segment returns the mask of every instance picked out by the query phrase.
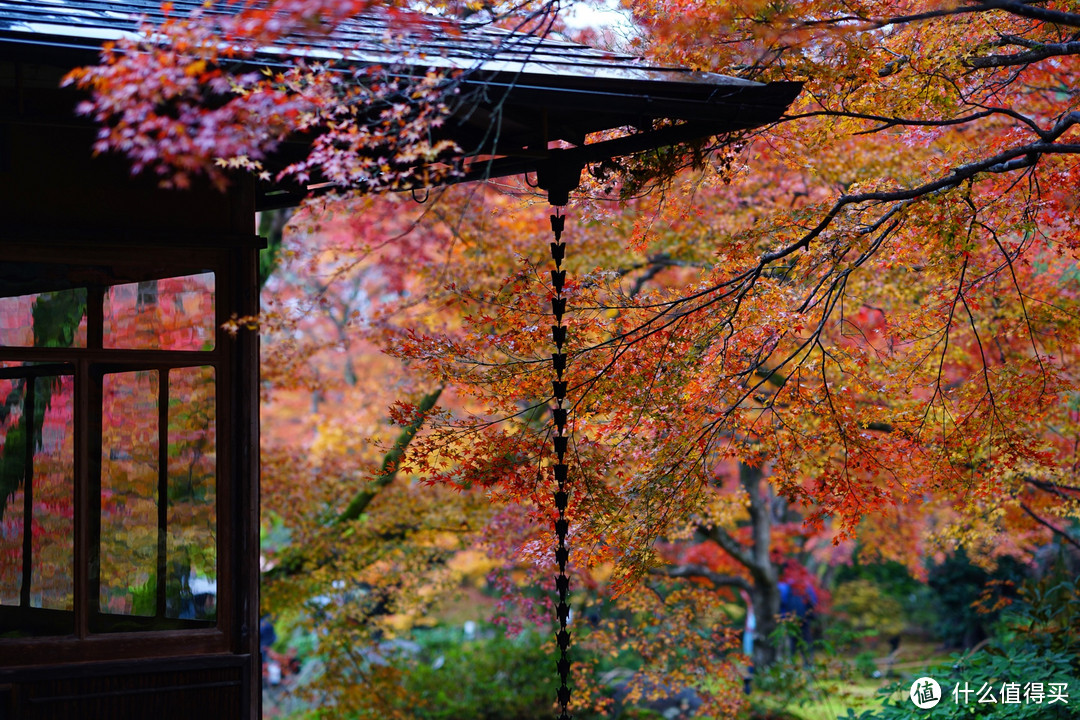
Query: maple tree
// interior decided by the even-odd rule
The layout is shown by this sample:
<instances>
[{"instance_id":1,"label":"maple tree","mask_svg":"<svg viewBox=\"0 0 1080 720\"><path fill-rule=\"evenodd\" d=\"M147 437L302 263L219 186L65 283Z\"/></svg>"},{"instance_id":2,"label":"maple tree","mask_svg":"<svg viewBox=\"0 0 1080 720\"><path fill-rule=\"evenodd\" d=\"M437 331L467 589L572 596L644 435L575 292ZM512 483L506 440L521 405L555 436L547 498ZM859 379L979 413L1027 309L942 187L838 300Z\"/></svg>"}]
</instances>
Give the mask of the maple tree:
<instances>
[{"instance_id":1,"label":"maple tree","mask_svg":"<svg viewBox=\"0 0 1080 720\"><path fill-rule=\"evenodd\" d=\"M551 584L546 567L529 558L539 551L534 506L524 505L490 481L451 489L418 485L406 466L398 469L401 449L415 449L417 427L478 407L454 390L427 392L426 375L415 370L413 359L396 364L376 352L417 327L461 328L460 305L420 295L425 287L444 293L426 274L440 275L448 265L412 262L419 256L471 255L454 234L461 228L452 211L457 202L422 207L403 197L354 199L350 213L336 206L331 219L318 219L303 211L282 243L281 264L266 286L263 330L266 335L263 469L264 509L290 531L289 543L272 553L264 591L267 606L295 622L296 608L307 608L303 624L317 631L328 672L304 690L319 699L330 693L341 706L396 716L424 699L402 696L401 668L393 664L372 666L370 653L356 648L377 648L443 600L465 575L497 569L492 579L503 594L505 622L513 628L547 620L548 607L530 596L529 587ZM672 617L701 618L715 598L713 593L693 586L663 599L637 593L615 601L619 617L606 617L589 642L594 654L618 653L652 635L648 677L655 683L699 677L701 667L683 667L678 659L692 646L708 658L717 641L716 633L672 633L665 625ZM603 707L603 693L582 667L582 685L597 692L584 696ZM490 457L483 461L493 473L513 469L513 464ZM405 428L399 433L386 425L385 407L397 400L391 414ZM415 222L427 228L403 243L399 231ZM716 654L714 672L728 674L731 660ZM349 353L341 352L341 317L349 344ZM334 602L312 604L312 596L334 598ZM402 273L402 262L425 271ZM532 412L531 424L541 425L540 413ZM495 282L500 272L480 276ZM355 314L348 309L361 306L367 311ZM522 248L533 241L521 234ZM508 213L516 203L503 201Z\"/></svg>"},{"instance_id":2,"label":"maple tree","mask_svg":"<svg viewBox=\"0 0 1080 720\"><path fill-rule=\"evenodd\" d=\"M858 536L879 555L925 573L921 560L962 543L983 564L1052 540L1077 546L1079 414L1074 361L1078 348L1077 93L1080 5L1066 1L703 2L699 0L634 0L629 5L640 33L630 40L652 59L761 80L802 80L805 90L779 123L706 147L677 148L592 166L574 200L568 225L569 370L573 433L572 556L580 584L597 568L612 568L611 588L628 596L649 570L675 558L673 572L754 589L764 617L777 613L779 572L767 553L781 533L751 518L779 496L804 514L820 557ZM326 306L323 342L351 348L351 312L371 313L361 335L407 364L412 400L436 387L453 388L429 411L403 400L393 414L406 427L422 417L429 430L408 440L408 453L395 469L472 500L478 495L520 510L494 513L492 544L547 577L553 562L550 526L553 478L547 453L550 344L544 206L525 184L508 183L488 192L458 187L439 196L409 224L371 227L402 250L370 254L374 239L319 262L349 265L358 255L381 267L367 278L383 285L378 309ZM231 103L207 109L203 93L224 91L219 67L180 45L162 61L184 94L163 138L157 114L146 125L115 124L125 109L159 104L162 90L139 79L162 69L152 58L110 54L106 66L74 76L94 91L93 110L105 123L100 147L136 152L177 183L199 170L224 183L216 163L251 168L296 126L277 108L310 102L323 120L367 100L364 82L329 91L316 68L244 80ZM290 487L287 504L324 544L358 486L356 472L337 466L332 484ZM322 172L343 187L376 187L369 158L330 130L321 148L345 149ZM274 131L250 141L243 123L220 139L200 133L221 118L259 120ZM383 448L348 448L361 434L334 450L366 455L361 484L378 477ZM323 4L283 3L286 18L335 17ZM396 217L401 199L366 200L364 217ZM295 354L286 374L324 389L328 375L298 374ZM377 490L422 497L415 487L388 481ZM732 461L759 480L731 486ZM431 112L408 116L421 127L439 116L437 99ZM301 174L329 159L316 153L294 171ZM145 96L125 97L132 80ZM314 525L299 511L316 506ZM377 133L381 148L399 140ZM367 377L388 377L386 365Z\"/></svg>"},{"instance_id":3,"label":"maple tree","mask_svg":"<svg viewBox=\"0 0 1080 720\"><path fill-rule=\"evenodd\" d=\"M357 212L320 215L315 208L299 211L280 243L277 262L264 287L261 327L267 344L263 359L263 397L262 484L266 524L288 533L285 542L271 541L264 585L264 606L290 627L299 625L317 633L327 671L303 691L314 698L333 697L336 707L361 712L373 708L386 717L407 717L399 671L390 664L368 665L381 644L425 614L462 576L476 530L491 513L485 498L418 486L396 471L400 457L436 402L454 403L450 393L377 351L378 317L387 312L408 313L398 302L419 286L401 268L438 252L439 240L407 234L409 200L398 197L375 213L370 197L355 200ZM385 409L397 400L414 400L418 411L417 418L398 417L406 427L400 431L391 425Z\"/></svg>"}]
</instances>

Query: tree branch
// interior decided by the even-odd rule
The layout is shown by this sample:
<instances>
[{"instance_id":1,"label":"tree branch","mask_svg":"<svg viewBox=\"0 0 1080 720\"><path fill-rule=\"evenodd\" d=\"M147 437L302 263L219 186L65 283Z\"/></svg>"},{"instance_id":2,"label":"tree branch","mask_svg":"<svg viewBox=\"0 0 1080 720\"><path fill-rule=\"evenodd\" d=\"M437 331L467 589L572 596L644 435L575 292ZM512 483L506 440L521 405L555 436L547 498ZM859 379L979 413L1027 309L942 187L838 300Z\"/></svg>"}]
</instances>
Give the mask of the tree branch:
<instances>
[{"instance_id":1,"label":"tree branch","mask_svg":"<svg viewBox=\"0 0 1080 720\"><path fill-rule=\"evenodd\" d=\"M736 576L719 574L702 565L696 564L683 564L661 568L653 568L650 573L675 578L700 578L708 580L718 587L736 587L751 592L751 584L746 579Z\"/></svg>"},{"instance_id":2,"label":"tree branch","mask_svg":"<svg viewBox=\"0 0 1080 720\"><path fill-rule=\"evenodd\" d=\"M338 516L328 523L326 527L334 527L359 518L381 490L388 486L396 477L398 465L412 440L421 427L443 391L441 386L423 396L417 407L417 414L413 421L402 430L391 449L384 455L379 474L365 487L356 493L348 505ZM279 578L295 575L303 571L309 559L304 547L287 547L278 559L276 566L266 573L267 578ZM331 560L331 555L326 554L313 560L316 567L324 565Z\"/></svg>"},{"instance_id":3,"label":"tree branch","mask_svg":"<svg viewBox=\"0 0 1080 720\"><path fill-rule=\"evenodd\" d=\"M795 24L794 27L810 28L824 26L840 26L853 23L866 23L868 27L880 29L887 26L920 22L958 15L981 13L993 10L1001 10L1015 15L1043 21L1058 25L1072 27L1080 27L1080 14L1037 7L1032 7L1033 3L1042 0L984 0L954 7L944 7L924 12L873 19L866 15L858 14L841 15L819 20L803 20Z\"/></svg>"},{"instance_id":4,"label":"tree branch","mask_svg":"<svg viewBox=\"0 0 1080 720\"><path fill-rule=\"evenodd\" d=\"M1080 543L1064 531L1058 528L1037 514L1025 503L1020 503L1020 507L1031 517L1037 522L1051 530L1054 534L1059 536L1067 542L1080 550Z\"/></svg>"},{"instance_id":5,"label":"tree branch","mask_svg":"<svg viewBox=\"0 0 1080 720\"><path fill-rule=\"evenodd\" d=\"M1080 42L1044 44L1026 52L1014 54L1000 54L969 58L964 60L964 64L973 68L992 68L1025 65L1056 56L1080 54Z\"/></svg>"},{"instance_id":6,"label":"tree branch","mask_svg":"<svg viewBox=\"0 0 1080 720\"><path fill-rule=\"evenodd\" d=\"M892 24L909 23L954 15L985 12L991 10L1002 10L1015 15L1066 26L1080 27L1080 15L1066 12L1036 7L1032 7L1031 3L1036 0L983 0L978 2L905 16L880 19L874 22L874 26L879 28Z\"/></svg>"},{"instance_id":7,"label":"tree branch","mask_svg":"<svg viewBox=\"0 0 1080 720\"><path fill-rule=\"evenodd\" d=\"M748 549L736 540L728 533L724 529L717 527L709 527L699 526L698 530L704 534L707 538L717 543L720 547L737 561L748 568L754 567L754 560Z\"/></svg>"},{"instance_id":8,"label":"tree branch","mask_svg":"<svg viewBox=\"0 0 1080 720\"><path fill-rule=\"evenodd\" d=\"M423 397L417 407L416 416L411 423L402 430L389 452L384 456L378 476L362 490L356 494L345 509L331 524L336 525L359 518L379 492L393 481L396 476L398 465L412 440L420 429L444 389L440 386Z\"/></svg>"},{"instance_id":9,"label":"tree branch","mask_svg":"<svg viewBox=\"0 0 1080 720\"><path fill-rule=\"evenodd\" d=\"M1015 15L1059 25L1074 27L1080 27L1080 14L1061 11L1033 6L1032 0L984 0L975 7L976 11L984 9L1000 9Z\"/></svg>"},{"instance_id":10,"label":"tree branch","mask_svg":"<svg viewBox=\"0 0 1080 720\"><path fill-rule=\"evenodd\" d=\"M870 202L898 202L912 200L944 190L954 188L981 173L1002 173L1033 166L1043 154L1080 154L1080 144L1057 144L1053 142L1040 142L1021 146L999 153L983 160L958 166L948 175L912 188L889 191L877 191L840 196L820 222L795 243L762 255L759 268L781 259L799 250L804 249L828 228L846 206ZM1058 137L1068 126L1056 132L1064 124L1060 121L1053 131ZM1078 120L1071 117L1068 125L1075 124ZM1070 116L1080 114L1070 112Z\"/></svg>"},{"instance_id":11,"label":"tree branch","mask_svg":"<svg viewBox=\"0 0 1080 720\"><path fill-rule=\"evenodd\" d=\"M1063 490L1073 492L1080 492L1080 486L1062 484L1038 480L1025 476L1024 481L1030 484L1041 489L1056 492Z\"/></svg>"}]
</instances>

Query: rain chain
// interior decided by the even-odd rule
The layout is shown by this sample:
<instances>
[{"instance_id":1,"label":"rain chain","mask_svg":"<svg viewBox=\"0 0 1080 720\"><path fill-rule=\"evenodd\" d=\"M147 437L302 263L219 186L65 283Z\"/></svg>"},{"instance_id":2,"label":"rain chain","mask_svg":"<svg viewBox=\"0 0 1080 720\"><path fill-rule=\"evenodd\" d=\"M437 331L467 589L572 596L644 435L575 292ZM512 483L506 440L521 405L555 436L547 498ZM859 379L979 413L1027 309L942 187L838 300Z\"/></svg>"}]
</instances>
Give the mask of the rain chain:
<instances>
[{"instance_id":1,"label":"rain chain","mask_svg":"<svg viewBox=\"0 0 1080 720\"><path fill-rule=\"evenodd\" d=\"M558 487L554 497L558 513L555 528L557 538L556 557L559 568L556 583L559 600L557 607L560 628L556 636L560 654L557 666L560 682L557 694L560 711L557 720L571 720L568 710L570 695L568 683L570 671L569 651L570 635L567 627L569 620L569 578L566 573L569 552L565 543L569 525L566 517L567 499L567 467L565 460L568 444L567 423L568 405L566 401L567 383L563 375L566 365L566 355L563 351L566 338L566 326L562 323L566 307L566 299L563 295L566 271L560 267L565 255L565 243L560 242L565 223L565 218L556 207L556 214L550 216L554 240L550 245L555 267L550 273L554 292L551 302L555 323L551 328L556 351L552 356L555 373L553 384L554 407L552 412L556 433L553 438L557 461L554 471Z\"/></svg>"}]
</instances>

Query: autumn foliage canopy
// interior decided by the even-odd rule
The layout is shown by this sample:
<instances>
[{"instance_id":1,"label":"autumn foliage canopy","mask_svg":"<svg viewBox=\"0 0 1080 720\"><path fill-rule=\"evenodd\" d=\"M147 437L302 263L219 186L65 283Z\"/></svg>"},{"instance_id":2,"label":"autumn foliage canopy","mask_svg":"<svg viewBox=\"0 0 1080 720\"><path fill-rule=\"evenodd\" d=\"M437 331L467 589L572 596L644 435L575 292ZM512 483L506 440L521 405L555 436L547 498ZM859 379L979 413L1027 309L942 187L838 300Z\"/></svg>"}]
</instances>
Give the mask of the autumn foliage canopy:
<instances>
[{"instance_id":1,"label":"autumn foliage canopy","mask_svg":"<svg viewBox=\"0 0 1080 720\"><path fill-rule=\"evenodd\" d=\"M568 366L572 412L572 558L583 583L609 583L624 593L664 562L682 561L748 577L739 552L754 552L746 492L734 475L737 462L766 471L765 488L806 522L775 526L774 540L827 563L840 560L853 541L924 574L924 558L962 544L983 563L1003 554L1022 556L1050 539L1076 545L1080 432L1077 355L1080 350L1080 196L1080 2L900 1L630 0L634 33L616 40L658 62L765 80L801 80L805 89L780 122L712 146L670 148L590 167L568 210ZM466 531L546 578L551 575L550 345L546 205L524 181L445 189L422 207L399 195L347 199L328 216L320 199L300 217L314 231L294 234L288 262L309 263L322 279L295 301L279 296L263 321L292 355L272 353L267 375L276 383L326 388L341 378L339 401L378 396L400 426L416 422L420 397L441 391L395 470L460 498L461 505L442 504L419 549L449 548ZM119 150L179 185L200 174L227 183L229 167L265 172L260 163L287 134L319 130L312 155L285 173L325 178L344 195L352 186L370 190L379 171L355 143L394 147L408 160L438 151L413 132L441 116L438 75L418 80L415 100L374 117L356 112L379 87L305 66L230 76L223 53L242 53L282 23L331 23L354 4L284 0L220 26L182 19L158 30L197 38L156 55L109 54L105 65L72 76L94 94L85 109L104 123L98 149ZM284 478L288 460L271 455L267 471L269 502L294 521L324 561L343 532L332 518L359 487L385 474L376 461L394 440L372 412L359 426L383 444L339 438L369 470L329 468L318 491ZM398 530L418 539L416 524L371 503L367 547ZM398 360L366 370L354 364L376 347ZM514 24L515 9L485 5L482 18ZM526 6L527 28L536 31L554 8ZM707 530L719 546L672 553ZM423 488L383 484L410 502L423 503ZM343 348L351 354L349 371L325 352ZM367 557L356 564L382 573L389 565ZM306 459L322 468L342 461L319 455ZM342 207L358 219L342 233Z\"/></svg>"}]
</instances>

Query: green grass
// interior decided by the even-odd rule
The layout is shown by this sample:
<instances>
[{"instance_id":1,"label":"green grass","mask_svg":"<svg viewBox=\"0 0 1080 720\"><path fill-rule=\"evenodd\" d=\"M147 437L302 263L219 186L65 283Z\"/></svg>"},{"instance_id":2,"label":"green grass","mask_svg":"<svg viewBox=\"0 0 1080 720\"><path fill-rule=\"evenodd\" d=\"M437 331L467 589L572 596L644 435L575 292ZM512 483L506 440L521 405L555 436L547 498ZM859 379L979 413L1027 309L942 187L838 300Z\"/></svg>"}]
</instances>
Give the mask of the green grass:
<instances>
[{"instance_id":1,"label":"green grass","mask_svg":"<svg viewBox=\"0 0 1080 720\"><path fill-rule=\"evenodd\" d=\"M857 713L879 707L881 702L880 689L898 679L914 675L923 668L948 659L949 654L928 643L906 642L890 663L884 654L879 652L875 661L883 676L879 678L870 678L854 671L855 655L834 658L825 666L817 665L812 678L792 672L792 683L807 682L799 691L786 692L767 692L755 689L752 699L753 704L759 708L801 720L835 720L846 715L849 708ZM783 683L776 683L780 687L785 687Z\"/></svg>"},{"instance_id":2,"label":"green grass","mask_svg":"<svg viewBox=\"0 0 1080 720\"><path fill-rule=\"evenodd\" d=\"M820 699L801 707L789 708L793 715L804 720L835 720L839 716L846 715L846 711L849 707L857 712L877 707L880 702L879 689L891 681L887 679L861 679L842 682L841 692L834 694L829 693Z\"/></svg>"}]
</instances>

